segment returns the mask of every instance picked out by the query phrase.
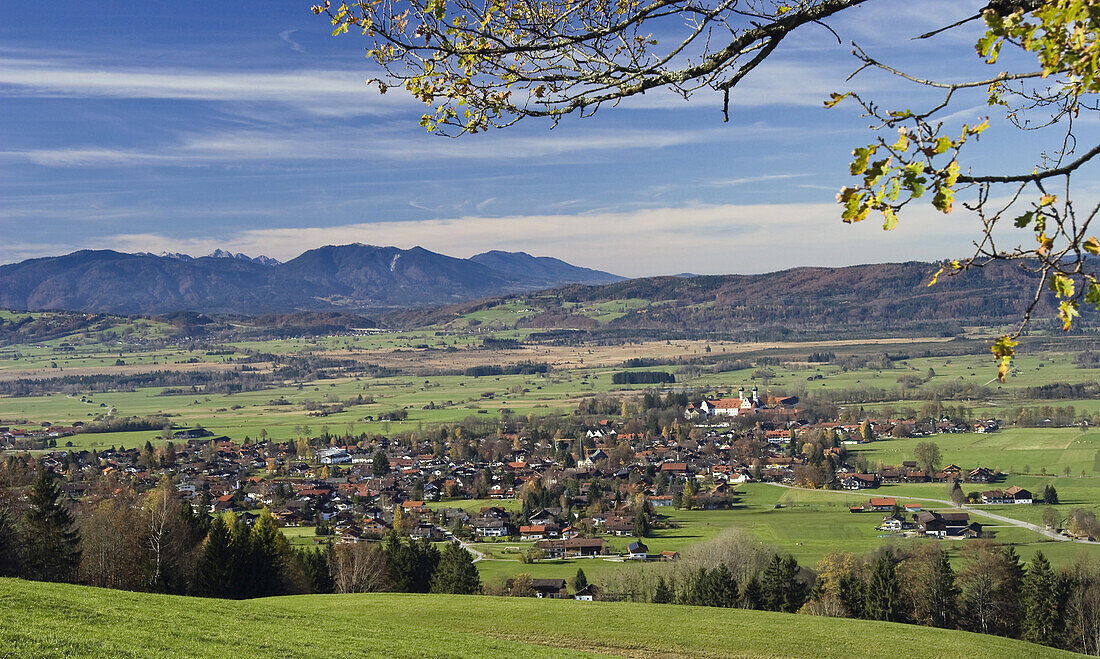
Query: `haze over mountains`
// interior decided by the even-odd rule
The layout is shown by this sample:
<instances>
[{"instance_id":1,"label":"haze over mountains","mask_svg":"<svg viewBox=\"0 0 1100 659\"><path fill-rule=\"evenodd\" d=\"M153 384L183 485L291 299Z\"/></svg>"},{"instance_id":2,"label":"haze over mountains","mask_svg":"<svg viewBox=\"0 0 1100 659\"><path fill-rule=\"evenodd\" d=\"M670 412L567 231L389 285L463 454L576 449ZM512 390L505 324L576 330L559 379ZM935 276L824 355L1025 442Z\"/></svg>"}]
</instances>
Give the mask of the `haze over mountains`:
<instances>
[{"instance_id":1,"label":"haze over mountains","mask_svg":"<svg viewBox=\"0 0 1100 659\"><path fill-rule=\"evenodd\" d=\"M0 267L0 307L31 310L60 310L139 314L154 314L185 310L212 313L255 313L339 309L353 310L438 305L510 293L537 290L571 283L604 284L624 279L610 273L574 266L558 259L495 250L463 260L416 247L409 249L352 244L311 249L284 264L266 257L252 258L219 250L208 256L197 258L179 254L122 253L110 250L83 250L62 256L33 259Z\"/></svg>"}]
</instances>

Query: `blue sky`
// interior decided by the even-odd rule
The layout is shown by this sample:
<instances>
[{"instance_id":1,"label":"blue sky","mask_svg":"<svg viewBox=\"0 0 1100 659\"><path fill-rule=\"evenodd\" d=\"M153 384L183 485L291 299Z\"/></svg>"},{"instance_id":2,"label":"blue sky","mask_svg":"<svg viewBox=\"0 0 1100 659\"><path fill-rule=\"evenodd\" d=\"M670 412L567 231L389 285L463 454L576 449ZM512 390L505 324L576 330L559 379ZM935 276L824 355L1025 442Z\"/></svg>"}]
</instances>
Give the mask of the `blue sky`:
<instances>
[{"instance_id":1,"label":"blue sky","mask_svg":"<svg viewBox=\"0 0 1100 659\"><path fill-rule=\"evenodd\" d=\"M844 183L848 152L872 139L853 107L823 110L822 102L854 67L853 60L826 30L814 28L782 45L770 63L751 74L733 100L731 122L722 124L718 96L703 91L689 103L655 93L589 119L568 118L552 131L547 122L525 121L513 128L454 140L428 135L417 125L421 108L398 91L381 96L363 82L377 73L362 56L364 42L353 36L331 38L327 22L309 12L309 2L73 2L51 10L0 0L0 263L88 248L205 254L216 248L286 259L314 246L355 242L426 248L461 257L489 249L520 250L631 276L674 273L750 273L804 265L832 265L963 256L977 226L961 212L946 218L921 207L888 234L873 220L854 227L841 224L834 194ZM977 68L971 29L915 45L906 38L966 15L982 3L877 0L830 24L847 40L855 40L882 59L928 73ZM862 76L853 84L895 101L909 91L882 76ZM1031 156L992 140L991 161ZM981 98L973 97L955 118L960 123L983 113Z\"/></svg>"}]
</instances>

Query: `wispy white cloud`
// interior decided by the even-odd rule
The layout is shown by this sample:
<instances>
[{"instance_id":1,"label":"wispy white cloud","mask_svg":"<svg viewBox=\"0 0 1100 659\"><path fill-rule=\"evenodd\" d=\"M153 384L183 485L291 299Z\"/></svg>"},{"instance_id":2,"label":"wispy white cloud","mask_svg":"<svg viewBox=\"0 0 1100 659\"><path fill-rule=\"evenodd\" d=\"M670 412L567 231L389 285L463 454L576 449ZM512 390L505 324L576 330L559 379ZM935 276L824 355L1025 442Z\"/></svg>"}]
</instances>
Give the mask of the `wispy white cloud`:
<instances>
[{"instance_id":1,"label":"wispy white cloud","mask_svg":"<svg viewBox=\"0 0 1100 659\"><path fill-rule=\"evenodd\" d=\"M708 187L727 187L771 181L806 177L810 174L774 174L770 175L763 175L743 177L728 179L718 179L702 182L699 184Z\"/></svg>"},{"instance_id":2,"label":"wispy white cloud","mask_svg":"<svg viewBox=\"0 0 1100 659\"><path fill-rule=\"evenodd\" d=\"M291 38L292 35L299 30L295 29L289 29L281 32L279 34L280 39L289 45L293 51L301 53L306 53L305 48L298 42Z\"/></svg>"},{"instance_id":3,"label":"wispy white cloud","mask_svg":"<svg viewBox=\"0 0 1100 659\"><path fill-rule=\"evenodd\" d=\"M72 147L0 151L0 158L30 161L35 164L56 167L151 165L181 166L226 162L277 160L298 162L343 160L362 161L379 158L397 161L421 161L433 158L515 160L561 156L568 154L637 149L657 149L693 144L718 142L744 138L754 133L752 129L728 130L719 127L707 129L636 129L563 131L513 135L494 134L459 140L445 139L426 134L402 135L380 129L350 128L337 132L308 129L292 131L282 129L229 131L188 135L175 142L142 149L95 147Z\"/></svg>"},{"instance_id":4,"label":"wispy white cloud","mask_svg":"<svg viewBox=\"0 0 1100 659\"><path fill-rule=\"evenodd\" d=\"M0 57L0 88L8 95L75 97L99 97L129 99L165 99L222 102L270 102L292 105L311 114L330 116L347 116L388 113L398 109L417 108L418 103L403 93L382 94L365 84L365 74L330 70L247 71L201 69L157 69L93 66L73 62Z\"/></svg>"}]
</instances>

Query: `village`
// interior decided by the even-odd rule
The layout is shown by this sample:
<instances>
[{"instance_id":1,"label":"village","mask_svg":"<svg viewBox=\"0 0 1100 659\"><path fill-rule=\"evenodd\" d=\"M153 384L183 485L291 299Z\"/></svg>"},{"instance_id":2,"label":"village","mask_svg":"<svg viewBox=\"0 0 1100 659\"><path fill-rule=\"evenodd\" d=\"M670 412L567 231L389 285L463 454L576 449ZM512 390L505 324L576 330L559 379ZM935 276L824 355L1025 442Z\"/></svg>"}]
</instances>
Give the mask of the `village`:
<instances>
[{"instance_id":1,"label":"village","mask_svg":"<svg viewBox=\"0 0 1100 659\"><path fill-rule=\"evenodd\" d=\"M199 428L172 430L170 438L130 448L65 450L65 439L84 430L81 424L18 429L0 426L0 447L63 475L62 491L77 500L103 483L124 483L140 493L168 478L196 512L215 514L233 512L250 523L265 507L283 527L315 527L314 543L353 543L384 539L392 530L408 538L438 541L456 538L468 543L508 541L533 543L530 560L616 555L626 560L675 560L677 552L649 553L643 540L650 528L666 523L661 513L668 509L725 510L737 501L737 485L758 481L793 487L858 491L899 483L956 482L985 487L1006 477L984 466L909 462L873 466L847 448L883 437L919 437L933 433L997 432L997 420L962 423L946 418L808 422L793 397L763 399L755 387L748 395L742 388L736 397L689 401L681 394L647 394L645 406L674 414L672 424L638 432L638 419L575 414L551 439L533 439L529 420L502 421L493 436L479 437L445 429L432 438L361 436L300 437L295 442L235 441ZM935 512L880 496L851 512L888 512L878 527L886 531L935 537L981 538L983 527L965 512ZM975 493L978 503L1032 503L1033 494L1017 486ZM34 444L47 448L33 455L16 451ZM472 509L460 504L471 499L487 503Z\"/></svg>"}]
</instances>

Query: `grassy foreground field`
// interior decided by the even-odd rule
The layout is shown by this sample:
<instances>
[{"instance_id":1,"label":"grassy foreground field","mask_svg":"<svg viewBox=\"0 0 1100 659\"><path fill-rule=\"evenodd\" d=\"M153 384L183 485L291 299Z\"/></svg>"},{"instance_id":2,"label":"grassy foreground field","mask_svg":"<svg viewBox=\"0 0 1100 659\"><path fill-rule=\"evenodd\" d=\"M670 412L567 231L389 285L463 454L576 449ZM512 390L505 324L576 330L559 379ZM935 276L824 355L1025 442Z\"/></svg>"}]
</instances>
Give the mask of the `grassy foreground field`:
<instances>
[{"instance_id":1,"label":"grassy foreground field","mask_svg":"<svg viewBox=\"0 0 1100 659\"><path fill-rule=\"evenodd\" d=\"M945 657L965 653L970 657L1067 657L1073 654L1009 639L899 624L701 607L485 597L393 594L300 596L238 602L153 595L0 578L0 656L101 657L421 656L589 656L602 655L648 657L856 657L860 656Z\"/></svg>"}]
</instances>

